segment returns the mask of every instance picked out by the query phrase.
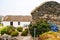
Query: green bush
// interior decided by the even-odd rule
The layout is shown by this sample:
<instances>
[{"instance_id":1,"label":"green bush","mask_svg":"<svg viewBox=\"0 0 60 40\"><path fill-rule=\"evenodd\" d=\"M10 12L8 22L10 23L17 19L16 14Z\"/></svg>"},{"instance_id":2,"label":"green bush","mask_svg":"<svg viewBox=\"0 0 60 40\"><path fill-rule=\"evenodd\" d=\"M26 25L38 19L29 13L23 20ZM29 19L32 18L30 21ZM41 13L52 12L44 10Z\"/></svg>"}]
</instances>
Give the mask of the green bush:
<instances>
[{"instance_id":1,"label":"green bush","mask_svg":"<svg viewBox=\"0 0 60 40\"><path fill-rule=\"evenodd\" d=\"M3 27L1 30L1 35L8 33L7 32L7 27Z\"/></svg>"},{"instance_id":2,"label":"green bush","mask_svg":"<svg viewBox=\"0 0 60 40\"><path fill-rule=\"evenodd\" d=\"M16 29L13 27L15 26L8 26L6 27L12 30Z\"/></svg>"},{"instance_id":3,"label":"green bush","mask_svg":"<svg viewBox=\"0 0 60 40\"><path fill-rule=\"evenodd\" d=\"M28 32L28 30L26 29L22 32L21 36L27 36Z\"/></svg>"},{"instance_id":4,"label":"green bush","mask_svg":"<svg viewBox=\"0 0 60 40\"><path fill-rule=\"evenodd\" d=\"M15 28L12 26L7 26L7 34L10 35L12 31L15 31Z\"/></svg>"},{"instance_id":5,"label":"green bush","mask_svg":"<svg viewBox=\"0 0 60 40\"><path fill-rule=\"evenodd\" d=\"M35 23L29 25L30 34L34 37L34 29L36 29L35 32L35 36L38 36L42 34L51 30L50 25L46 22L48 21L42 20L37 20L39 21L35 21Z\"/></svg>"},{"instance_id":6,"label":"green bush","mask_svg":"<svg viewBox=\"0 0 60 40\"><path fill-rule=\"evenodd\" d=\"M17 31L22 32L23 28L22 27L18 27L17 30Z\"/></svg>"},{"instance_id":7,"label":"green bush","mask_svg":"<svg viewBox=\"0 0 60 40\"><path fill-rule=\"evenodd\" d=\"M5 26L7 27L3 27L1 30L1 35L6 34L10 35L12 31L15 31L15 28L12 26Z\"/></svg>"},{"instance_id":8,"label":"green bush","mask_svg":"<svg viewBox=\"0 0 60 40\"><path fill-rule=\"evenodd\" d=\"M13 37L16 36L18 36L19 32L18 34L18 31L12 31L10 35Z\"/></svg>"},{"instance_id":9,"label":"green bush","mask_svg":"<svg viewBox=\"0 0 60 40\"><path fill-rule=\"evenodd\" d=\"M12 26L6 26L8 27L4 27L2 28L0 33L2 34L0 35L7 34L13 36L17 36L19 34L17 30Z\"/></svg>"},{"instance_id":10,"label":"green bush","mask_svg":"<svg viewBox=\"0 0 60 40\"><path fill-rule=\"evenodd\" d=\"M28 29L26 29L25 30L28 34Z\"/></svg>"},{"instance_id":11,"label":"green bush","mask_svg":"<svg viewBox=\"0 0 60 40\"><path fill-rule=\"evenodd\" d=\"M9 29L7 29L7 34L10 35L13 30Z\"/></svg>"}]
</instances>

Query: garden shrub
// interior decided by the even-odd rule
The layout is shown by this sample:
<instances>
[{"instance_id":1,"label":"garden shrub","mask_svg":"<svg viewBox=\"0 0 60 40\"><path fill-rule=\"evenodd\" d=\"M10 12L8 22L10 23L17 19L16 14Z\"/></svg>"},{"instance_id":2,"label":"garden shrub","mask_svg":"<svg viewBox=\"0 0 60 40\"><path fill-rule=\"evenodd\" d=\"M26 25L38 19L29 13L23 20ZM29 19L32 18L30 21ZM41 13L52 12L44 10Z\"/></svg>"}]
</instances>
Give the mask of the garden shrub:
<instances>
[{"instance_id":1,"label":"garden shrub","mask_svg":"<svg viewBox=\"0 0 60 40\"><path fill-rule=\"evenodd\" d=\"M28 29L26 29L25 30L28 34Z\"/></svg>"},{"instance_id":2,"label":"garden shrub","mask_svg":"<svg viewBox=\"0 0 60 40\"><path fill-rule=\"evenodd\" d=\"M15 28L12 26L7 26L7 34L10 35L12 31L15 31Z\"/></svg>"},{"instance_id":3,"label":"garden shrub","mask_svg":"<svg viewBox=\"0 0 60 40\"><path fill-rule=\"evenodd\" d=\"M21 35L22 36L27 36L28 32L27 28L26 30L23 31Z\"/></svg>"},{"instance_id":4,"label":"garden shrub","mask_svg":"<svg viewBox=\"0 0 60 40\"><path fill-rule=\"evenodd\" d=\"M46 22L48 21L42 20L37 20L39 21L35 21L35 23L30 24L29 27L30 33L32 36L33 38L34 36L34 29L37 29L35 31L35 35L36 37L46 32L51 31L50 25Z\"/></svg>"},{"instance_id":5,"label":"garden shrub","mask_svg":"<svg viewBox=\"0 0 60 40\"><path fill-rule=\"evenodd\" d=\"M18 34L18 31L12 31L10 35L13 37L16 36L18 36L19 32Z\"/></svg>"},{"instance_id":6,"label":"garden shrub","mask_svg":"<svg viewBox=\"0 0 60 40\"><path fill-rule=\"evenodd\" d=\"M22 32L23 28L22 27L18 27L17 30L17 31Z\"/></svg>"},{"instance_id":7,"label":"garden shrub","mask_svg":"<svg viewBox=\"0 0 60 40\"><path fill-rule=\"evenodd\" d=\"M13 36L17 36L19 34L17 30L18 29L16 29L12 26L6 26L8 27L3 27L1 30L1 35L6 34L11 35L13 38Z\"/></svg>"},{"instance_id":8,"label":"garden shrub","mask_svg":"<svg viewBox=\"0 0 60 40\"><path fill-rule=\"evenodd\" d=\"M7 27L3 27L1 30L1 35L8 33L7 32Z\"/></svg>"},{"instance_id":9,"label":"garden shrub","mask_svg":"<svg viewBox=\"0 0 60 40\"><path fill-rule=\"evenodd\" d=\"M7 34L10 35L13 30L9 29L7 29Z\"/></svg>"},{"instance_id":10,"label":"garden shrub","mask_svg":"<svg viewBox=\"0 0 60 40\"><path fill-rule=\"evenodd\" d=\"M16 29L13 27L15 26L8 26L6 27L12 30Z\"/></svg>"},{"instance_id":11,"label":"garden shrub","mask_svg":"<svg viewBox=\"0 0 60 40\"><path fill-rule=\"evenodd\" d=\"M3 27L1 30L1 35L6 34L10 35L12 31L15 31L15 28L12 26L5 26L7 27Z\"/></svg>"}]
</instances>

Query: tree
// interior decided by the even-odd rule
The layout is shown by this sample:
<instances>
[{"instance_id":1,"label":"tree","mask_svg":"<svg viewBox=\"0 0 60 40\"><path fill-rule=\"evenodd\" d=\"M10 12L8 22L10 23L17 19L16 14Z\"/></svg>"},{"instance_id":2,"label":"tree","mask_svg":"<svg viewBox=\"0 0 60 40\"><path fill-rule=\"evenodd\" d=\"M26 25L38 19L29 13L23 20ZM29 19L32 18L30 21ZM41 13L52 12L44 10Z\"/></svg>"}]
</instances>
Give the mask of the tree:
<instances>
[{"instance_id":1,"label":"tree","mask_svg":"<svg viewBox=\"0 0 60 40\"><path fill-rule=\"evenodd\" d=\"M50 27L50 25L46 22L48 21L43 20L40 20L36 21L36 22L29 25L30 34L33 36L34 36L34 28L36 28L36 37L38 34L38 36L42 34L43 33L47 32L51 30Z\"/></svg>"}]
</instances>

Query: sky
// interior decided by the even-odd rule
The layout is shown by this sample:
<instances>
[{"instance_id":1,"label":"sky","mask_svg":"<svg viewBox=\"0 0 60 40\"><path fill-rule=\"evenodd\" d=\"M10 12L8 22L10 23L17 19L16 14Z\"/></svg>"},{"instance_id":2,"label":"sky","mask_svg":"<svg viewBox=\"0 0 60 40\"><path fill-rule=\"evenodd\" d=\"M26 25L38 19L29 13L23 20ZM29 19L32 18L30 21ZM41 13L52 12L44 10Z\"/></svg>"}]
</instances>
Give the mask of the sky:
<instances>
[{"instance_id":1,"label":"sky","mask_svg":"<svg viewBox=\"0 0 60 40\"><path fill-rule=\"evenodd\" d=\"M43 3L47 1L52 1L52 0L0 0L0 15L6 16L7 15L31 15L32 10L33 10L37 7ZM56 1L60 3L60 0L53 0L54 1Z\"/></svg>"}]
</instances>

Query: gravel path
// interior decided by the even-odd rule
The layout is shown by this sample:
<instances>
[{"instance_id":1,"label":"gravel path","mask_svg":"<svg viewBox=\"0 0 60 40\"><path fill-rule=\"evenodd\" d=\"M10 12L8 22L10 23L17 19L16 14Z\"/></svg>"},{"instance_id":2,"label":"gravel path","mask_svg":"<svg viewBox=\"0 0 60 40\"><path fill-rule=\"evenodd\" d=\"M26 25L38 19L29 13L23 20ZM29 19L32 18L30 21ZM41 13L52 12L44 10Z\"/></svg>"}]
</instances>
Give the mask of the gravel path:
<instances>
[{"instance_id":1,"label":"gravel path","mask_svg":"<svg viewBox=\"0 0 60 40\"><path fill-rule=\"evenodd\" d=\"M20 32L18 37L17 35L17 39L20 40L33 40L31 36L21 36L21 34Z\"/></svg>"},{"instance_id":2,"label":"gravel path","mask_svg":"<svg viewBox=\"0 0 60 40\"><path fill-rule=\"evenodd\" d=\"M26 37L22 36L18 36L17 39L20 40L33 40L31 36L24 36Z\"/></svg>"}]
</instances>

